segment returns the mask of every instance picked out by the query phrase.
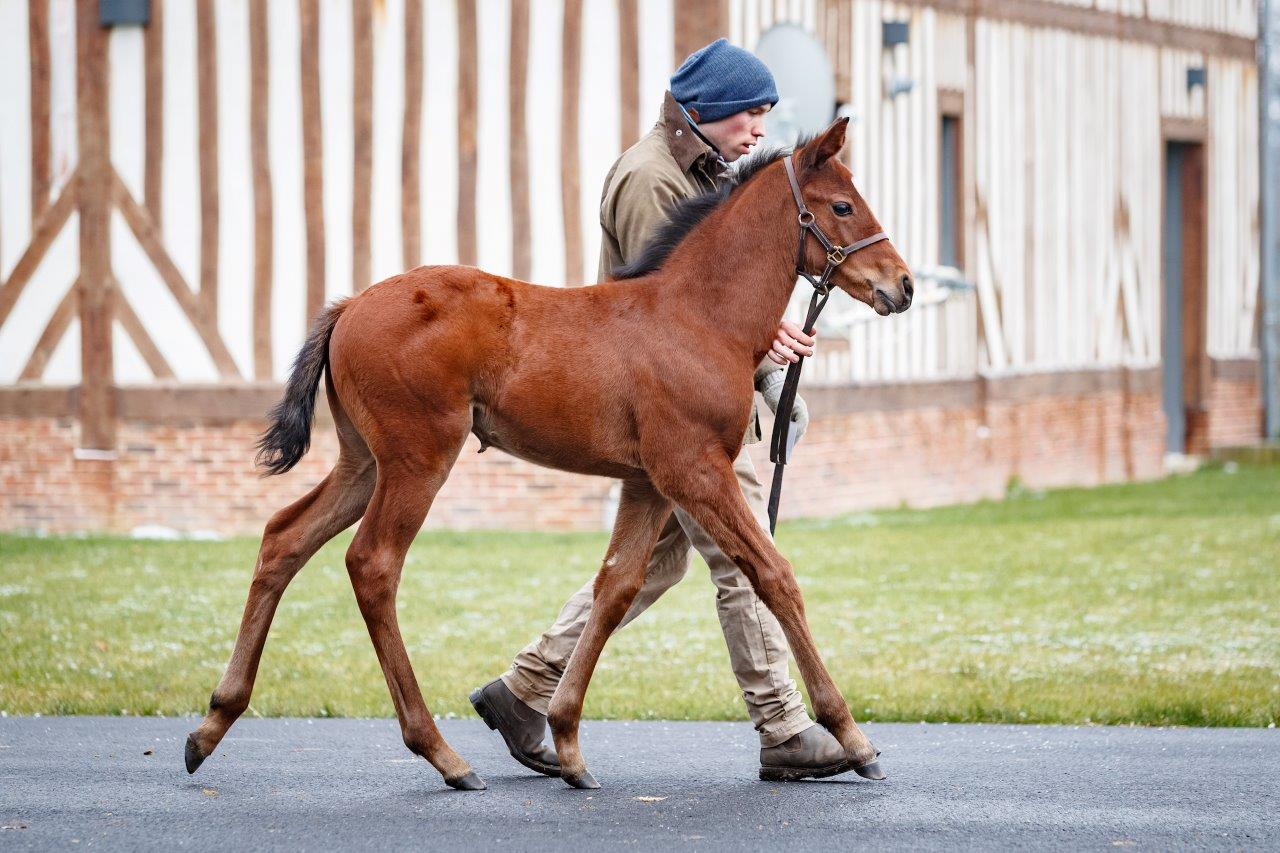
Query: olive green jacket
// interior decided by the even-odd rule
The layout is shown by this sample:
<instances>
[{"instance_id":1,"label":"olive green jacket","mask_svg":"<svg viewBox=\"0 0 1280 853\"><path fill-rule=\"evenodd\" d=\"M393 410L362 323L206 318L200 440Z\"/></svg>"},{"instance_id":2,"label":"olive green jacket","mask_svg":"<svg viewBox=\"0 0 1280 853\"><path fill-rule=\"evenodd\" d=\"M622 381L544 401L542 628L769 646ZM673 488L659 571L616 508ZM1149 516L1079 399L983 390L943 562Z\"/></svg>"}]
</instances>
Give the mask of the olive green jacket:
<instances>
[{"instance_id":1,"label":"olive green jacket","mask_svg":"<svg viewBox=\"0 0 1280 853\"><path fill-rule=\"evenodd\" d=\"M660 119L648 133L621 155L606 177L600 205L601 243L599 280L611 279L613 270L637 256L677 202L713 190L721 180L724 166L716 151L693 131L678 104L669 91L665 97ZM745 438L747 444L761 440L757 408L754 403ZM757 368L754 379L758 389L764 376L782 368L767 358Z\"/></svg>"}]
</instances>

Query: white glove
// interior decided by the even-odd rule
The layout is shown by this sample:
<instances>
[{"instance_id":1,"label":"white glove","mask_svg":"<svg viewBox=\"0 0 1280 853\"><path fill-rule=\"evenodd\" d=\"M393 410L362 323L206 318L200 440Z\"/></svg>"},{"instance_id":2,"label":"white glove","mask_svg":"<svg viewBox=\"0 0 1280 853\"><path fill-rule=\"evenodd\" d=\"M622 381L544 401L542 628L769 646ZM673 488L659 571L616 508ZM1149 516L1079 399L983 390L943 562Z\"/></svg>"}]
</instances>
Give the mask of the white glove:
<instances>
[{"instance_id":1,"label":"white glove","mask_svg":"<svg viewBox=\"0 0 1280 853\"><path fill-rule=\"evenodd\" d=\"M787 370L776 370L765 375L760 381L760 390L763 398L770 411L776 415ZM792 423L791 429L798 441L806 432L809 421L809 416L806 404L802 397L797 394L789 417Z\"/></svg>"}]
</instances>

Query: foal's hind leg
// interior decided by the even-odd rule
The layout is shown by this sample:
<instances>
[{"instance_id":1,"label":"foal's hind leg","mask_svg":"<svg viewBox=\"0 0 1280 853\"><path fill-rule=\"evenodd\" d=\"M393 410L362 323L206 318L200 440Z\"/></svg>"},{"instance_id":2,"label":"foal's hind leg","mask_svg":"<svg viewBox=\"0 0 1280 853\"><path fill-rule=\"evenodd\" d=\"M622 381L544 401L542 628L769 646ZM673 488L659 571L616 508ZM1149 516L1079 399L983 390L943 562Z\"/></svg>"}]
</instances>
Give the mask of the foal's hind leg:
<instances>
[{"instance_id":1,"label":"foal's hind leg","mask_svg":"<svg viewBox=\"0 0 1280 853\"><path fill-rule=\"evenodd\" d=\"M617 515L606 558L596 578L590 616L549 705L548 718L553 734L562 777L569 785L578 788L599 788L598 784L587 770L579 748L578 731L585 694L599 656L608 638L621 622L643 584L646 567L660 532L670 513L671 503L646 481L624 482Z\"/></svg>"},{"instance_id":2,"label":"foal's hind leg","mask_svg":"<svg viewBox=\"0 0 1280 853\"><path fill-rule=\"evenodd\" d=\"M274 612L287 585L312 555L331 538L360 519L370 498L375 475L372 457L359 439L344 443L338 463L325 479L305 496L273 515L265 530L234 650L226 669L211 697L209 711L200 726L188 736L185 759L188 772L192 774L211 753L249 703L258 667Z\"/></svg>"},{"instance_id":3,"label":"foal's hind leg","mask_svg":"<svg viewBox=\"0 0 1280 853\"><path fill-rule=\"evenodd\" d=\"M718 448L697 456L667 459L659 471L649 471L665 494L683 507L742 570L762 600L778 620L791 647L812 700L817 721L827 728L844 747L851 769L868 778L884 778L876 762L877 751L856 724L844 700L821 659L807 623L802 596L790 563L780 554L751 513L735 477L730 460Z\"/></svg>"},{"instance_id":4,"label":"foal's hind leg","mask_svg":"<svg viewBox=\"0 0 1280 853\"><path fill-rule=\"evenodd\" d=\"M395 455L379 461L378 481L365 518L347 554L347 565L354 591L386 680L407 747L433 764L451 787L467 790L484 790L485 784L442 737L425 703L400 633L396 609L396 597L405 555L456 458L467 429L464 424L456 436L419 435L395 444ZM424 441L438 446L422 447Z\"/></svg>"}]
</instances>

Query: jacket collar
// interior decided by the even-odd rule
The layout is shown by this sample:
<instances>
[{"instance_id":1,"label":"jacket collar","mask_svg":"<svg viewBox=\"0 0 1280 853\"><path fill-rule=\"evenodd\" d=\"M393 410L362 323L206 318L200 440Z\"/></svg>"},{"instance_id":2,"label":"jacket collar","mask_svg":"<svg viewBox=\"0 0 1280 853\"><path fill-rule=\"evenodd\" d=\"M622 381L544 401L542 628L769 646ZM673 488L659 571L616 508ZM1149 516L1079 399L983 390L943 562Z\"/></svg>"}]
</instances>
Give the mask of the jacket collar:
<instances>
[{"instance_id":1,"label":"jacket collar","mask_svg":"<svg viewBox=\"0 0 1280 853\"><path fill-rule=\"evenodd\" d=\"M681 170L687 172L700 161L702 170L712 176L718 175L723 169L718 152L700 138L690 125L679 104L669 90L665 95L659 124L670 151Z\"/></svg>"}]
</instances>

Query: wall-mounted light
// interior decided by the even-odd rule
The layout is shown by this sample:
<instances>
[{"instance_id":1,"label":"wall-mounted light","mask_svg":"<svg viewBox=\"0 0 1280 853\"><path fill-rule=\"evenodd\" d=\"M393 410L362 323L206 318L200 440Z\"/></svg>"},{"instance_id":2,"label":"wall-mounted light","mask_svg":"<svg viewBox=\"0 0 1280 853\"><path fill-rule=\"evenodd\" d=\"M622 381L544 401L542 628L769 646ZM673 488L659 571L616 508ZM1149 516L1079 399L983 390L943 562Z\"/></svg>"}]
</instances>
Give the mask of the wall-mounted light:
<instances>
[{"instance_id":1,"label":"wall-mounted light","mask_svg":"<svg viewBox=\"0 0 1280 853\"><path fill-rule=\"evenodd\" d=\"M1190 67L1186 69L1186 86L1189 93L1198 87L1205 87L1207 84L1207 73L1205 67Z\"/></svg>"},{"instance_id":2,"label":"wall-mounted light","mask_svg":"<svg viewBox=\"0 0 1280 853\"><path fill-rule=\"evenodd\" d=\"M149 25L150 0L99 0L99 16L100 24L104 26L133 25Z\"/></svg>"},{"instance_id":3,"label":"wall-mounted light","mask_svg":"<svg viewBox=\"0 0 1280 853\"><path fill-rule=\"evenodd\" d=\"M908 21L882 21L882 43L884 48L891 49L899 45L909 44L909 34L910 26Z\"/></svg>"}]
</instances>

